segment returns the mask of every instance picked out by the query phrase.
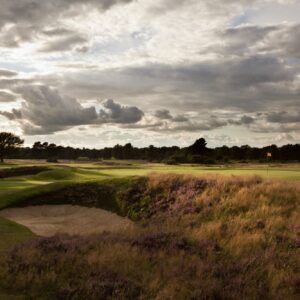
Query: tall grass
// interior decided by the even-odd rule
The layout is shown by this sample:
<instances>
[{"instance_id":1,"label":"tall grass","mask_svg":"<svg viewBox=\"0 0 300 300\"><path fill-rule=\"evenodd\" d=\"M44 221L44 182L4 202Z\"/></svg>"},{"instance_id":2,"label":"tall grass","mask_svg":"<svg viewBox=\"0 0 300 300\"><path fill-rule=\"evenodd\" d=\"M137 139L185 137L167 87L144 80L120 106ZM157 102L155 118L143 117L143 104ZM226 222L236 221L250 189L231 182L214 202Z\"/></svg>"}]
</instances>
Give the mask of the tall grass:
<instances>
[{"instance_id":1,"label":"tall grass","mask_svg":"<svg viewBox=\"0 0 300 300\"><path fill-rule=\"evenodd\" d=\"M114 234L106 233L97 236L83 237L58 236L50 238L40 238L17 246L8 254L2 269L1 279L5 287L13 286L17 291L23 291L29 297L36 299L279 299L300 299L300 187L298 183L288 182L265 181L257 177L250 178L209 176L199 177L153 174L148 177L102 182L101 188L94 185L88 186L99 192L91 191L96 204L102 206L100 189L107 192L102 195L114 201L113 209L138 221L142 225L133 231ZM69 189L59 201L68 201ZM87 192L88 185L84 185L81 201Z\"/></svg>"}]
</instances>

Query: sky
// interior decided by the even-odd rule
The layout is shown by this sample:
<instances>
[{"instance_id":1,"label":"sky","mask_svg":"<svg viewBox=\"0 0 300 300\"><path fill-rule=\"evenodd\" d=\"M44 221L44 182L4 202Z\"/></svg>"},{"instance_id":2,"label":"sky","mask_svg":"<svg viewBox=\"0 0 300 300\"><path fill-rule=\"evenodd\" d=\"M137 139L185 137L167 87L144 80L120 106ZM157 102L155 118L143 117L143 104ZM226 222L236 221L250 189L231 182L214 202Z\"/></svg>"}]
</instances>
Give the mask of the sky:
<instances>
[{"instance_id":1,"label":"sky","mask_svg":"<svg viewBox=\"0 0 300 300\"><path fill-rule=\"evenodd\" d=\"M198 138L204 137L210 147L240 145L263 146L271 144L294 144L300 141L300 0L82 0L0 0L0 131L9 131L22 136L27 146L37 141L46 141L58 144L79 147L100 148L129 142L138 147L153 145L157 146L188 145Z\"/></svg>"}]
</instances>

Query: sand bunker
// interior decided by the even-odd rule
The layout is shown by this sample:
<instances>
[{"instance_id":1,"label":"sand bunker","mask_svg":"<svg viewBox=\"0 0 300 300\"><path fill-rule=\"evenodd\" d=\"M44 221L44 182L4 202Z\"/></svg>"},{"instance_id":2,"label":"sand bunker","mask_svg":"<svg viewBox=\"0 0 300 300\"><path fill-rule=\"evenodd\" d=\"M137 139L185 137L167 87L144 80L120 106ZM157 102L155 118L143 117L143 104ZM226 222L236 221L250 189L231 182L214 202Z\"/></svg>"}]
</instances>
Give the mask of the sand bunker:
<instances>
[{"instance_id":1,"label":"sand bunker","mask_svg":"<svg viewBox=\"0 0 300 300\"><path fill-rule=\"evenodd\" d=\"M127 229L134 227L133 223L129 220L107 211L96 208L88 208L79 206L65 205L45 205L43 206L33 206L22 208L10 208L0 211L0 216L16 222L27 227L36 234L42 236L52 236L56 234L84 235L98 233L105 231L115 231Z\"/></svg>"}]
</instances>

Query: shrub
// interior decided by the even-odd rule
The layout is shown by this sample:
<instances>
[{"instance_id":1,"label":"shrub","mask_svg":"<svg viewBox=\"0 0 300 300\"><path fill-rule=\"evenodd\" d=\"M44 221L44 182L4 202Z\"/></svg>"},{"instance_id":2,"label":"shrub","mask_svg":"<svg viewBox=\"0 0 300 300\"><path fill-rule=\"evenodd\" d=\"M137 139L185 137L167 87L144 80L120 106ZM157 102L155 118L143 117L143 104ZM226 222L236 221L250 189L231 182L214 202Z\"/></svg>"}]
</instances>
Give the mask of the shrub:
<instances>
[{"instance_id":1,"label":"shrub","mask_svg":"<svg viewBox=\"0 0 300 300\"><path fill-rule=\"evenodd\" d=\"M163 163L169 165L176 165L179 163L175 160L177 159L172 158L168 158L164 160L163 159Z\"/></svg>"},{"instance_id":2,"label":"shrub","mask_svg":"<svg viewBox=\"0 0 300 300\"><path fill-rule=\"evenodd\" d=\"M50 158L46 160L48 161L46 162L51 163L59 163L58 159L56 158Z\"/></svg>"}]
</instances>

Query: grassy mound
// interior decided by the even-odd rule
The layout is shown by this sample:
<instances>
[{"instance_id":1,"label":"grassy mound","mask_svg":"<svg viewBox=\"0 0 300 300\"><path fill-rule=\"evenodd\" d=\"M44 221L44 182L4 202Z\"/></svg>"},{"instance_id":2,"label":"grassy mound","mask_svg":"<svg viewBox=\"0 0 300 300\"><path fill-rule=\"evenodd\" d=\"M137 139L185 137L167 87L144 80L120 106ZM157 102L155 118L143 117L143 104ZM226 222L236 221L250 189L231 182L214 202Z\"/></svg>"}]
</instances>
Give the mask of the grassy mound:
<instances>
[{"instance_id":1,"label":"grassy mound","mask_svg":"<svg viewBox=\"0 0 300 300\"><path fill-rule=\"evenodd\" d=\"M88 183L63 187L56 193L50 191L42 196L32 197L22 204L59 203L69 203L106 208L139 221L143 226L130 233L114 234L105 234L83 238L62 236L37 239L18 246L8 255L2 269L2 281L5 287L14 286L17 291L25 291L27 297L37 299L296 299L300 298L300 185L295 182L287 182L264 181L256 177L249 178L231 177L194 177L175 175L152 175L148 177L106 180L100 183Z\"/></svg>"},{"instance_id":2,"label":"grassy mound","mask_svg":"<svg viewBox=\"0 0 300 300\"><path fill-rule=\"evenodd\" d=\"M29 167L20 167L10 168L0 169L0 178L7 178L12 177L23 176L34 175L42 172L48 170L48 168L46 167L36 166L33 166Z\"/></svg>"},{"instance_id":3,"label":"grassy mound","mask_svg":"<svg viewBox=\"0 0 300 300\"><path fill-rule=\"evenodd\" d=\"M43 172L35 176L34 179L39 180L45 180L49 181L60 180L71 180L76 178L76 174L74 170L70 168L56 168L58 169L48 170L50 171Z\"/></svg>"}]
</instances>

